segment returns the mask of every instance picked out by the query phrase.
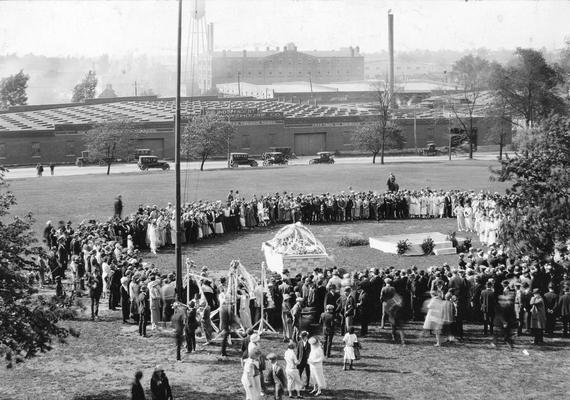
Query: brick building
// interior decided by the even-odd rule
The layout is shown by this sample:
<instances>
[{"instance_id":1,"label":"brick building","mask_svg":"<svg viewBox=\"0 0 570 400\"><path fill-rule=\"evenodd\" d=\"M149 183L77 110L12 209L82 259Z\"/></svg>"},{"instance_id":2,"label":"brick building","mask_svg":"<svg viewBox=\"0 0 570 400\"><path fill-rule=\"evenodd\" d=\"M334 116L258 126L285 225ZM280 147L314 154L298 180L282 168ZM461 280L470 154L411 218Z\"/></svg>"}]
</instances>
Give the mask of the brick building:
<instances>
[{"instance_id":1,"label":"brick building","mask_svg":"<svg viewBox=\"0 0 570 400\"><path fill-rule=\"evenodd\" d=\"M136 148L150 148L155 155L169 159L174 158L174 99L150 97L139 97L89 100L83 104L67 104L12 107L9 111L0 113L0 165L28 165L42 162L73 163L85 148L81 134L95 124L110 120L127 119L143 125L147 134L136 143ZM372 111L346 107L316 106L250 98L223 99L212 97L182 99L182 115L187 118L206 112L217 112L226 115L236 126L238 133L232 144L232 151L241 151L256 155L260 154L270 147L291 147L297 155L309 155L321 151L334 151L345 153L353 151L352 134L359 126L372 122L376 117ZM415 116L401 115L397 120L406 141L406 147L424 147L428 141L434 141L438 147L447 145L449 128L453 125L452 121L426 113ZM476 124L479 134L479 144L483 144L487 133L494 122L487 118L476 118Z\"/></svg>"},{"instance_id":2,"label":"brick building","mask_svg":"<svg viewBox=\"0 0 570 400\"><path fill-rule=\"evenodd\" d=\"M202 93L206 92L216 87L217 84L222 83L241 81L256 84L268 84L278 82L289 82L306 80L310 79L314 82L319 83L346 81L359 81L364 79L364 58L360 53L359 46L332 51L298 51L294 44L290 43L284 47L282 51L278 48L274 50L268 48L264 51L212 51L203 55L199 62L197 74L198 87Z\"/></svg>"}]
</instances>

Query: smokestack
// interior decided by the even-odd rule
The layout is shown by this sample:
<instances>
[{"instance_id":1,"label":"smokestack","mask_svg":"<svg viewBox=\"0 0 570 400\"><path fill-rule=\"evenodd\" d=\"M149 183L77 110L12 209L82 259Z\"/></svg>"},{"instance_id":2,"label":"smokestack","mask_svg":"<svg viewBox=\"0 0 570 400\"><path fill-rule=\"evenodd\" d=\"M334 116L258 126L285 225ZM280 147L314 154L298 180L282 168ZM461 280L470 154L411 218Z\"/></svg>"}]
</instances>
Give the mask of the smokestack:
<instances>
[{"instance_id":1,"label":"smokestack","mask_svg":"<svg viewBox=\"0 0 570 400\"><path fill-rule=\"evenodd\" d=\"M208 34L208 50L211 54L214 50L214 25L213 23L209 23L207 32Z\"/></svg>"},{"instance_id":2,"label":"smokestack","mask_svg":"<svg viewBox=\"0 0 570 400\"><path fill-rule=\"evenodd\" d=\"M392 106L394 103L394 44L394 37L393 28L394 22L393 15L391 9L388 12L388 27L389 49L389 88L390 92L391 104Z\"/></svg>"}]
</instances>

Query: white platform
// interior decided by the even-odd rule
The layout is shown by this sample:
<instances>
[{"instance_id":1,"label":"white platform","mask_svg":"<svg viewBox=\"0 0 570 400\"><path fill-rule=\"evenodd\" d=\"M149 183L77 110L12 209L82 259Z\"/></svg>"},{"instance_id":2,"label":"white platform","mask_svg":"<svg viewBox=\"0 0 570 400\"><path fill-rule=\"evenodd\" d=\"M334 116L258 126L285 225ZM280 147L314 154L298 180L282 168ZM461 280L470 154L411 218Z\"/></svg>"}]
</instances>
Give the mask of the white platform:
<instances>
[{"instance_id":1,"label":"white platform","mask_svg":"<svg viewBox=\"0 0 570 400\"><path fill-rule=\"evenodd\" d=\"M447 235L437 232L428 232L424 233L405 234L374 237L369 238L370 247L382 251L386 253L397 254L397 245L399 241L407 239L412 245L404 255L424 255L421 245L426 238L429 237L434 241L434 253L438 254L455 254L456 252L452 245L452 242L446 239Z\"/></svg>"}]
</instances>

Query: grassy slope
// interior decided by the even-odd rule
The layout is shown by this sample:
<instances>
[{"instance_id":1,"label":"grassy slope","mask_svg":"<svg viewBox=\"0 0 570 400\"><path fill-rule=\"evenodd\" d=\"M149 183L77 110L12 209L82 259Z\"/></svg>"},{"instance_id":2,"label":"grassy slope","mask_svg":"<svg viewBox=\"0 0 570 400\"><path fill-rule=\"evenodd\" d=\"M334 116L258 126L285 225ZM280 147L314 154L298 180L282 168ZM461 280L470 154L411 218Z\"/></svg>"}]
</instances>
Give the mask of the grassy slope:
<instances>
[{"instance_id":1,"label":"grassy slope","mask_svg":"<svg viewBox=\"0 0 570 400\"><path fill-rule=\"evenodd\" d=\"M404 348L390 344L386 333L373 326L371 338L364 341L364 358L358 362L356 372L341 372L340 345L336 337L335 357L325 363L325 373L332 389L326 399L447 399L455 398L476 399L487 397L510 399L563 398L567 393L568 358L570 354L567 341L553 341L538 350L529 348L529 356L522 354L529 337L520 338L516 351L488 349L488 340L480 337L480 327L469 327L468 343L436 349L431 338L423 337L418 325L409 326L410 345ZM187 357L181 365L174 362L173 340L168 333L151 333L151 339L139 338L133 326L121 326L119 312L103 311L103 322L93 323L83 318L69 323L83 332L81 339L70 339L69 344L58 346L51 352L10 370L0 369L0 399L123 399L128 397L128 386L135 369L143 369L146 388L154 365L162 363L178 398L215 399L242 398L240 363L236 360L237 350L233 345L230 361L220 362L215 355L220 348L209 348ZM400 164L387 167L364 165L305 166L259 170L191 172L190 178L191 198L215 199L225 197L229 188L239 189L247 197L254 193L282 191L315 192L347 190L350 185L356 190L382 190L389 170L395 173L401 186L405 188L423 187L504 190L503 185L488 183L488 164L480 162L455 162L451 164ZM173 173L152 172L147 174L104 176L48 177L10 182L20 202L15 212L33 211L39 222L36 230L40 231L45 220L100 218L111 214L114 195L122 193L126 203L126 212L133 211L139 202L163 205L173 200ZM449 231L455 226L452 220L433 220L315 226L311 228L335 257L339 265L360 268L372 265L423 266L452 260L456 257L397 257L365 248L339 248L335 242L346 233L359 233L365 236L382 233ZM261 262L260 243L272 237L275 227L201 243L184 251L200 264L206 264L219 271L226 270L230 259L239 258L249 267ZM264 336L262 347L283 354L284 346L276 336ZM146 257L165 268L172 268L172 255L163 253L154 258Z\"/></svg>"}]
</instances>

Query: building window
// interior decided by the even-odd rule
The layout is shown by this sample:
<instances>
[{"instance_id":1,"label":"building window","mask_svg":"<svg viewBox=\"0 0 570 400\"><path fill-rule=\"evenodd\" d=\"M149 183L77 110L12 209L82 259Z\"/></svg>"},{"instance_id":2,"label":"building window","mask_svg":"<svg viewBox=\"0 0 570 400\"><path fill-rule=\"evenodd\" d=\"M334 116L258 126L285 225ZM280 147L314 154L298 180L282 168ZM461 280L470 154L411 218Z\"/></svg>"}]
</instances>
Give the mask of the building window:
<instances>
[{"instance_id":1,"label":"building window","mask_svg":"<svg viewBox=\"0 0 570 400\"><path fill-rule=\"evenodd\" d=\"M0 143L0 159L5 159L6 157L6 144L2 143Z\"/></svg>"},{"instance_id":2,"label":"building window","mask_svg":"<svg viewBox=\"0 0 570 400\"><path fill-rule=\"evenodd\" d=\"M40 143L38 142L33 142L32 145L32 157L35 158L40 158L41 156Z\"/></svg>"}]
</instances>

